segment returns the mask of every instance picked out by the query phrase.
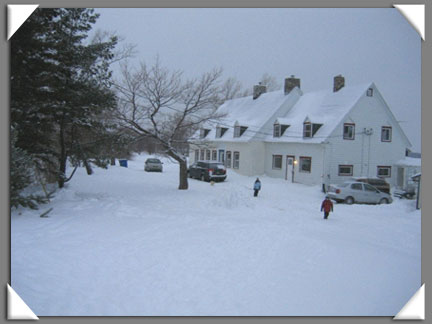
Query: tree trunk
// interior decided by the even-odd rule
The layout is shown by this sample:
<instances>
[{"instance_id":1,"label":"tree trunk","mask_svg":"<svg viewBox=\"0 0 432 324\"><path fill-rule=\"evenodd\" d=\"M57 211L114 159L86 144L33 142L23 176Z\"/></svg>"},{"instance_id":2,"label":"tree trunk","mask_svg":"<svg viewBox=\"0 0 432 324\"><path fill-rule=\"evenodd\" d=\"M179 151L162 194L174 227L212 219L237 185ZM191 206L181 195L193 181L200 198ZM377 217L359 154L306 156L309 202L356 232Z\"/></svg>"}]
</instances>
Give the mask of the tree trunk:
<instances>
[{"instance_id":1,"label":"tree trunk","mask_svg":"<svg viewBox=\"0 0 432 324\"><path fill-rule=\"evenodd\" d=\"M179 160L180 166L180 173L179 186L179 190L186 190L188 189L188 185L187 168L187 164L185 160L181 160L180 162Z\"/></svg>"},{"instance_id":2,"label":"tree trunk","mask_svg":"<svg viewBox=\"0 0 432 324\"><path fill-rule=\"evenodd\" d=\"M179 156L173 152L169 150L167 154L178 162L179 162L179 185L178 189L181 190L187 190L188 188L187 166L187 162Z\"/></svg>"},{"instance_id":3,"label":"tree trunk","mask_svg":"<svg viewBox=\"0 0 432 324\"><path fill-rule=\"evenodd\" d=\"M87 160L84 160L83 162L86 169L88 175L94 174L93 173L93 171L90 164L89 164Z\"/></svg>"},{"instance_id":4,"label":"tree trunk","mask_svg":"<svg viewBox=\"0 0 432 324\"><path fill-rule=\"evenodd\" d=\"M66 168L67 160L65 144L64 137L64 131L62 125L60 125L60 134L59 132L60 140L60 150L59 165L59 169L58 184L59 188L63 188L64 186L66 174Z\"/></svg>"},{"instance_id":5,"label":"tree trunk","mask_svg":"<svg viewBox=\"0 0 432 324\"><path fill-rule=\"evenodd\" d=\"M115 158L111 158L110 163L112 166L115 166Z\"/></svg>"}]
</instances>

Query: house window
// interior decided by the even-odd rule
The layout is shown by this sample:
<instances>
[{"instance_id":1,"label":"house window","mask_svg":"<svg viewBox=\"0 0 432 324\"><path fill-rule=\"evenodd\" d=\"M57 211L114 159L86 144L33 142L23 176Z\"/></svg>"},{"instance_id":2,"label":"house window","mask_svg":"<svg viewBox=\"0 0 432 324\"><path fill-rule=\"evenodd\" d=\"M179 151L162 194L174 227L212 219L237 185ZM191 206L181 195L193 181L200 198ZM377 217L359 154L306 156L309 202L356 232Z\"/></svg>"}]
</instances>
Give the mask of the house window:
<instances>
[{"instance_id":1,"label":"house window","mask_svg":"<svg viewBox=\"0 0 432 324\"><path fill-rule=\"evenodd\" d=\"M217 150L212 150L212 160L217 160Z\"/></svg>"},{"instance_id":2,"label":"house window","mask_svg":"<svg viewBox=\"0 0 432 324\"><path fill-rule=\"evenodd\" d=\"M216 130L216 138L221 138L225 133L228 129L228 128L217 127Z\"/></svg>"},{"instance_id":3,"label":"house window","mask_svg":"<svg viewBox=\"0 0 432 324\"><path fill-rule=\"evenodd\" d=\"M343 139L348 140L354 140L355 128L355 124L345 123L343 127Z\"/></svg>"},{"instance_id":4,"label":"house window","mask_svg":"<svg viewBox=\"0 0 432 324\"><path fill-rule=\"evenodd\" d=\"M391 177L391 166L378 166L377 169L377 176L381 178L387 178Z\"/></svg>"},{"instance_id":5,"label":"house window","mask_svg":"<svg viewBox=\"0 0 432 324\"><path fill-rule=\"evenodd\" d=\"M280 124L276 123L274 125L273 133L273 137L280 137L281 135L281 129Z\"/></svg>"},{"instance_id":6,"label":"house window","mask_svg":"<svg viewBox=\"0 0 432 324\"><path fill-rule=\"evenodd\" d=\"M309 122L305 122L304 124L303 131L303 137L306 138L312 138L322 125L323 124L313 124Z\"/></svg>"},{"instance_id":7,"label":"house window","mask_svg":"<svg viewBox=\"0 0 432 324\"><path fill-rule=\"evenodd\" d=\"M232 156L231 151L227 151L226 154L226 167L231 168L231 162Z\"/></svg>"},{"instance_id":8,"label":"house window","mask_svg":"<svg viewBox=\"0 0 432 324\"><path fill-rule=\"evenodd\" d=\"M372 97L373 95L373 88L369 88L367 91L367 95L368 97Z\"/></svg>"},{"instance_id":9,"label":"house window","mask_svg":"<svg viewBox=\"0 0 432 324\"><path fill-rule=\"evenodd\" d=\"M203 149L201 150L200 151L200 160L204 160L205 156L205 150Z\"/></svg>"},{"instance_id":10,"label":"house window","mask_svg":"<svg viewBox=\"0 0 432 324\"><path fill-rule=\"evenodd\" d=\"M273 155L273 159L272 166L273 169L282 169L282 155Z\"/></svg>"},{"instance_id":11,"label":"house window","mask_svg":"<svg viewBox=\"0 0 432 324\"><path fill-rule=\"evenodd\" d=\"M392 138L392 127L387 126L383 126L381 132L381 141L384 142L391 142Z\"/></svg>"},{"instance_id":12,"label":"house window","mask_svg":"<svg viewBox=\"0 0 432 324\"><path fill-rule=\"evenodd\" d=\"M338 171L338 175L341 176L352 176L353 174L353 165L339 165Z\"/></svg>"},{"instance_id":13,"label":"house window","mask_svg":"<svg viewBox=\"0 0 432 324\"><path fill-rule=\"evenodd\" d=\"M210 131L211 130L207 129L201 128L200 131L200 138L205 138L208 134Z\"/></svg>"},{"instance_id":14,"label":"house window","mask_svg":"<svg viewBox=\"0 0 432 324\"><path fill-rule=\"evenodd\" d=\"M300 157L299 160L299 171L302 172L306 172L310 173L311 171L311 157Z\"/></svg>"},{"instance_id":15,"label":"house window","mask_svg":"<svg viewBox=\"0 0 432 324\"><path fill-rule=\"evenodd\" d=\"M211 155L211 151L210 150L206 150L206 160L210 160Z\"/></svg>"},{"instance_id":16,"label":"house window","mask_svg":"<svg viewBox=\"0 0 432 324\"><path fill-rule=\"evenodd\" d=\"M273 137L280 137L284 134L285 130L290 126L288 125L282 125L278 123L275 123L274 126L273 133Z\"/></svg>"},{"instance_id":17,"label":"house window","mask_svg":"<svg viewBox=\"0 0 432 324\"><path fill-rule=\"evenodd\" d=\"M225 161L225 151L223 150L219 150L218 161L224 163Z\"/></svg>"},{"instance_id":18,"label":"house window","mask_svg":"<svg viewBox=\"0 0 432 324\"><path fill-rule=\"evenodd\" d=\"M240 153L238 152L234 152L233 167L235 169L239 169L239 163Z\"/></svg>"},{"instance_id":19,"label":"house window","mask_svg":"<svg viewBox=\"0 0 432 324\"><path fill-rule=\"evenodd\" d=\"M304 123L303 133L303 137L308 138L312 137L312 127L311 123Z\"/></svg>"},{"instance_id":20,"label":"house window","mask_svg":"<svg viewBox=\"0 0 432 324\"><path fill-rule=\"evenodd\" d=\"M235 126L234 129L234 137L238 137L242 136L245 131L246 131L247 127L243 126Z\"/></svg>"},{"instance_id":21,"label":"house window","mask_svg":"<svg viewBox=\"0 0 432 324\"><path fill-rule=\"evenodd\" d=\"M195 162L199 160L199 150L197 150L199 149L195 150Z\"/></svg>"}]
</instances>

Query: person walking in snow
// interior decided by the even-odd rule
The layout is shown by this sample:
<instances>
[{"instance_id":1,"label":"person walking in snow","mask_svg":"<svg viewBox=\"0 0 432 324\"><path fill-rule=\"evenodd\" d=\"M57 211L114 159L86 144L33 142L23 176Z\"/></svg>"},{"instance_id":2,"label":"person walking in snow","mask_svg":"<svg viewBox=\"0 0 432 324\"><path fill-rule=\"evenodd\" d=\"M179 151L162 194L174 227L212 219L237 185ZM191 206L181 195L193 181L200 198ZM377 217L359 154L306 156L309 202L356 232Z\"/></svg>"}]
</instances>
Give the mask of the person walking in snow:
<instances>
[{"instance_id":1,"label":"person walking in snow","mask_svg":"<svg viewBox=\"0 0 432 324\"><path fill-rule=\"evenodd\" d=\"M261 188L261 183L259 179L260 178L257 178L254 184L254 197L257 197L258 195L258 193Z\"/></svg>"},{"instance_id":2,"label":"person walking in snow","mask_svg":"<svg viewBox=\"0 0 432 324\"><path fill-rule=\"evenodd\" d=\"M331 200L330 200L328 196L326 196L324 201L322 202L321 207L321 211L324 211L324 219L327 219L331 210L333 213L333 204Z\"/></svg>"}]
</instances>

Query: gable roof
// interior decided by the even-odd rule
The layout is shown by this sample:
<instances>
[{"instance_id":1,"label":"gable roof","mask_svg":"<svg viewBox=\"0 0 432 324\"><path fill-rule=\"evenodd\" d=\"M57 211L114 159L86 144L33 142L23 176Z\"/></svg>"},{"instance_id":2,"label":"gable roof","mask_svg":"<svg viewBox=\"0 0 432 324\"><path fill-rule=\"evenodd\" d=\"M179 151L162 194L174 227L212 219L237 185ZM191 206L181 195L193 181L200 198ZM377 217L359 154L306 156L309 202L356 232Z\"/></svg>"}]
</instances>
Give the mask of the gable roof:
<instances>
[{"instance_id":1,"label":"gable roof","mask_svg":"<svg viewBox=\"0 0 432 324\"><path fill-rule=\"evenodd\" d=\"M295 87L289 94L285 95L283 90L276 91L262 94L256 99L251 96L234 99L227 101L218 108L217 113L225 116L216 122L203 125L203 128L211 129L205 139L213 141L248 141L258 132L262 132L262 128L267 122L279 109L283 105L293 96L301 94L301 90ZM243 126L248 128L241 137L234 138L234 126ZM215 138L217 126L228 128L222 138ZM192 138L197 138L196 133Z\"/></svg>"},{"instance_id":2,"label":"gable roof","mask_svg":"<svg viewBox=\"0 0 432 324\"><path fill-rule=\"evenodd\" d=\"M371 85L371 83L354 86L348 86L343 88L336 92L329 90L325 90L306 93L299 99L291 110L284 116L277 119L281 119L290 126L281 138L274 138L269 134L266 139L267 142L295 142L320 143L326 139ZM321 124L322 126L312 138L303 139L303 123L307 121L316 124Z\"/></svg>"},{"instance_id":3,"label":"gable roof","mask_svg":"<svg viewBox=\"0 0 432 324\"><path fill-rule=\"evenodd\" d=\"M255 100L250 96L227 101L218 108L217 112L226 116L217 122L204 125L210 131L204 140L211 141L246 142L252 140L271 142L312 143L323 143L354 107L370 87L377 89L373 82L353 86L346 86L335 92L331 89L303 93L299 88L295 88L286 96L282 90L262 94ZM304 122L321 125L311 138L303 138L303 126ZM273 137L273 126L275 122L289 126L281 137ZM391 117L409 145L411 145L381 95L379 97ZM233 138L235 125L248 127L246 131L239 137ZM229 128L221 138L216 138L216 126ZM199 139L198 131L191 139Z\"/></svg>"}]
</instances>

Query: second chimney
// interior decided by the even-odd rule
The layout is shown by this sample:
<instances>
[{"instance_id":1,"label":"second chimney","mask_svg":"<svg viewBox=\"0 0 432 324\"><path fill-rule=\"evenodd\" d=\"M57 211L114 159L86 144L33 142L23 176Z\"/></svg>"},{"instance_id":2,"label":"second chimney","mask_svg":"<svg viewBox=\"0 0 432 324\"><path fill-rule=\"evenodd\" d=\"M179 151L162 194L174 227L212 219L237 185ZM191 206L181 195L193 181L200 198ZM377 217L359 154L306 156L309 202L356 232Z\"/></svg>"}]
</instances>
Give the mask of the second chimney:
<instances>
[{"instance_id":1,"label":"second chimney","mask_svg":"<svg viewBox=\"0 0 432 324\"><path fill-rule=\"evenodd\" d=\"M343 76L341 75L339 75L334 77L334 83L333 92L337 92L338 91L345 86L345 80Z\"/></svg>"},{"instance_id":2,"label":"second chimney","mask_svg":"<svg viewBox=\"0 0 432 324\"><path fill-rule=\"evenodd\" d=\"M261 84L261 81L259 84L254 86L253 89L253 100L257 99L261 94L266 93L267 89L266 86Z\"/></svg>"},{"instance_id":3,"label":"second chimney","mask_svg":"<svg viewBox=\"0 0 432 324\"><path fill-rule=\"evenodd\" d=\"M293 89L296 87L300 88L300 79L295 77L294 75L291 75L291 77L285 79L284 90L285 95L289 94L292 90Z\"/></svg>"}]
</instances>

